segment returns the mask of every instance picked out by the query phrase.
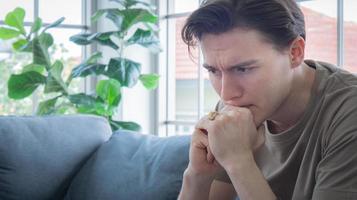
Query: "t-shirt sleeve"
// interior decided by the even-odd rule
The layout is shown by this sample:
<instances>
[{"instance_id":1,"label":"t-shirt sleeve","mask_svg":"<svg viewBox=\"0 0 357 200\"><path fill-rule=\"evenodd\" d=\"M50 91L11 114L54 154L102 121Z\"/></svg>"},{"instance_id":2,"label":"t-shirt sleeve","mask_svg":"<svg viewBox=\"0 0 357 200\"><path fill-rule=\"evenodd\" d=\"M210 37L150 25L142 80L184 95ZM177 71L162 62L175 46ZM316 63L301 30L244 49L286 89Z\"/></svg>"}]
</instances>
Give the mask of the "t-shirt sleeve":
<instances>
[{"instance_id":1,"label":"t-shirt sleeve","mask_svg":"<svg viewBox=\"0 0 357 200\"><path fill-rule=\"evenodd\" d=\"M356 109L357 98L352 98L346 102L336 114L336 117L330 123L326 136L323 140L322 145L322 157L315 172L316 183L315 186L312 199L315 200L335 200L337 199L342 200L357 199L357 107Z\"/></svg>"}]
</instances>

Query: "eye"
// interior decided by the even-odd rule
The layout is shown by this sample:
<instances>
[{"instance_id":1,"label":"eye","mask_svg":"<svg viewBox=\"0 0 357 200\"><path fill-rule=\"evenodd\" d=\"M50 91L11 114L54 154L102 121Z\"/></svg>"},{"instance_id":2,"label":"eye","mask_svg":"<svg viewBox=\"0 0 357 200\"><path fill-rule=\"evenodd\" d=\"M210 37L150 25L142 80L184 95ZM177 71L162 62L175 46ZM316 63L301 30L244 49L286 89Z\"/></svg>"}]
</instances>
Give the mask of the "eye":
<instances>
[{"instance_id":1,"label":"eye","mask_svg":"<svg viewBox=\"0 0 357 200\"><path fill-rule=\"evenodd\" d=\"M235 70L234 71L238 72L239 73L245 73L249 72L252 68L248 67L237 67L233 69Z\"/></svg>"},{"instance_id":2,"label":"eye","mask_svg":"<svg viewBox=\"0 0 357 200\"><path fill-rule=\"evenodd\" d=\"M207 70L209 74L215 75L218 74L218 70L214 68L206 68L206 70Z\"/></svg>"},{"instance_id":3,"label":"eye","mask_svg":"<svg viewBox=\"0 0 357 200\"><path fill-rule=\"evenodd\" d=\"M218 71L217 70L212 68L208 68L207 71L210 73L214 74Z\"/></svg>"}]
</instances>

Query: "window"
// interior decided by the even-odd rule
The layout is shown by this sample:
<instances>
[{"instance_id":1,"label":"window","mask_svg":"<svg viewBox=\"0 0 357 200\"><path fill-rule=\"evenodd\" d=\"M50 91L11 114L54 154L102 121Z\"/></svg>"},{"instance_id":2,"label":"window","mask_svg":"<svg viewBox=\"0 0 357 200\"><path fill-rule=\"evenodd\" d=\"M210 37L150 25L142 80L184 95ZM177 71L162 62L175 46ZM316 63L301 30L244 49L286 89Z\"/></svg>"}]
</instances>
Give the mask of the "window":
<instances>
[{"instance_id":1,"label":"window","mask_svg":"<svg viewBox=\"0 0 357 200\"><path fill-rule=\"evenodd\" d=\"M161 77L159 91L158 107L159 135L164 136L187 134L191 134L196 121L209 111L213 109L219 98L210 85L207 74L200 66L201 61L200 53L196 50L192 52L194 58L192 61L187 51L186 45L182 43L180 32L185 20L192 10L196 9L199 4L199 0L160 0L161 31L160 35L163 47L163 53L160 54L159 64ZM355 35L357 32L357 1L353 0L300 0L299 2L305 15L307 36L306 57L329 62L339 65L352 72L357 72L357 60L352 56L357 54L357 41Z\"/></svg>"},{"instance_id":2,"label":"window","mask_svg":"<svg viewBox=\"0 0 357 200\"><path fill-rule=\"evenodd\" d=\"M52 50L52 57L56 59L61 59L64 64L64 77L68 77L73 67L80 63L85 52L81 47L69 41L69 37L82 31L86 31L88 29L87 22L87 1L83 0L25 0L14 0L3 3L0 9L0 25L4 24L5 15L17 7L21 7L25 9L26 13L25 20L25 26L28 30L36 17L40 17L43 21L44 25L50 24L61 17L65 17L65 21L60 26L49 31L54 38L55 46ZM31 63L32 58L28 54L12 52L10 43L0 40L0 77L2 81L0 83L0 92L5 95L0 95L0 115L15 114L20 115L27 114L31 114L35 111L35 107L42 98L41 92L36 93L32 96L19 101L10 99L7 96L7 81L12 73L18 72L18 68L26 64ZM77 82L71 83L75 86L70 88L74 91L82 90L83 86L83 81L74 80Z\"/></svg>"},{"instance_id":3,"label":"window","mask_svg":"<svg viewBox=\"0 0 357 200\"><path fill-rule=\"evenodd\" d=\"M338 49L337 40L337 13L336 0L317 0L313 1L306 1L299 3L305 16L306 30L306 40L307 44L306 49L306 59L313 59L325 61L332 63L337 64L338 60L337 55L337 47Z\"/></svg>"},{"instance_id":4,"label":"window","mask_svg":"<svg viewBox=\"0 0 357 200\"><path fill-rule=\"evenodd\" d=\"M306 18L307 39L306 56L308 58L312 58L330 62L342 67L347 70L353 73L357 73L357 60L352 57L357 55L356 38L355 36L357 32L357 16L356 12L357 6L357 2L350 0L311 0L309 1L304 1L300 3Z\"/></svg>"},{"instance_id":5,"label":"window","mask_svg":"<svg viewBox=\"0 0 357 200\"><path fill-rule=\"evenodd\" d=\"M357 1L353 0L344 0L343 10L344 32L343 42L344 46L343 59L343 66L348 70L354 73L357 73L357 61L356 57L357 53L357 46L356 48L357 40L357 13L356 15L357 7Z\"/></svg>"},{"instance_id":6,"label":"window","mask_svg":"<svg viewBox=\"0 0 357 200\"><path fill-rule=\"evenodd\" d=\"M197 49L192 50L190 55L188 52L187 47L181 40L181 31L183 24L190 12L197 8L199 4L199 0L172 1L160 0L160 14L162 18L160 23L161 29L161 38L164 49L160 56L160 66L166 66L160 68L161 80L159 94L159 135L164 136L188 134L192 134L193 126L197 120L213 108L218 101L218 97L213 90L209 82L207 74L200 65L201 60L200 53Z\"/></svg>"}]
</instances>

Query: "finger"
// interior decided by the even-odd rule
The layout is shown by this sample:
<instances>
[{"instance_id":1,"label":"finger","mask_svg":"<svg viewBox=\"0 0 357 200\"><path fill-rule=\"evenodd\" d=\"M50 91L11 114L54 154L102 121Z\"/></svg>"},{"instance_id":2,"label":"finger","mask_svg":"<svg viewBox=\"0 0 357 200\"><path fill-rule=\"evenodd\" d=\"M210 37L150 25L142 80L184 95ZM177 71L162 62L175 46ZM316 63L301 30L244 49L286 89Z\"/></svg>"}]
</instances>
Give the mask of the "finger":
<instances>
[{"instance_id":1,"label":"finger","mask_svg":"<svg viewBox=\"0 0 357 200\"><path fill-rule=\"evenodd\" d=\"M226 105L226 106L222 108L221 112L229 116L232 116L233 117L240 114L248 113L252 114L249 108L245 106L241 107L236 106Z\"/></svg>"},{"instance_id":2,"label":"finger","mask_svg":"<svg viewBox=\"0 0 357 200\"><path fill-rule=\"evenodd\" d=\"M221 109L221 113L222 112L226 113L224 112L234 111L232 112L236 111L240 111L238 110L242 109L242 107L236 106L234 106L226 104L227 105L223 105L225 106Z\"/></svg>"},{"instance_id":3,"label":"finger","mask_svg":"<svg viewBox=\"0 0 357 200\"><path fill-rule=\"evenodd\" d=\"M215 159L208 145L207 148L207 159L208 163L213 163Z\"/></svg>"},{"instance_id":4,"label":"finger","mask_svg":"<svg viewBox=\"0 0 357 200\"><path fill-rule=\"evenodd\" d=\"M258 133L258 135L255 149L260 147L265 141L265 130L266 132L265 125L263 124L259 126L257 131Z\"/></svg>"},{"instance_id":5,"label":"finger","mask_svg":"<svg viewBox=\"0 0 357 200\"><path fill-rule=\"evenodd\" d=\"M205 129L199 129L203 134L207 135L208 133L209 132Z\"/></svg>"},{"instance_id":6,"label":"finger","mask_svg":"<svg viewBox=\"0 0 357 200\"><path fill-rule=\"evenodd\" d=\"M211 122L212 124L212 121L208 119L207 115L203 117L196 123L195 127L196 129L205 130L207 134L207 132L208 128L209 130L210 124Z\"/></svg>"},{"instance_id":7,"label":"finger","mask_svg":"<svg viewBox=\"0 0 357 200\"><path fill-rule=\"evenodd\" d=\"M204 130L196 129L194 133L194 134L193 138L194 137L192 141L195 145L197 147L201 149L206 149L206 148L208 145L208 138L206 132Z\"/></svg>"},{"instance_id":8,"label":"finger","mask_svg":"<svg viewBox=\"0 0 357 200\"><path fill-rule=\"evenodd\" d=\"M215 160L214 159L213 164L218 167L223 168L217 160Z\"/></svg>"},{"instance_id":9,"label":"finger","mask_svg":"<svg viewBox=\"0 0 357 200\"><path fill-rule=\"evenodd\" d=\"M204 131L197 129L195 132L195 144L197 144L196 147L205 151L206 153L206 158L208 163L213 163L215 159L209 147L209 143L208 138Z\"/></svg>"},{"instance_id":10,"label":"finger","mask_svg":"<svg viewBox=\"0 0 357 200\"><path fill-rule=\"evenodd\" d=\"M264 123L262 124L258 127L258 130L257 130L260 135L265 135L265 127Z\"/></svg>"}]
</instances>

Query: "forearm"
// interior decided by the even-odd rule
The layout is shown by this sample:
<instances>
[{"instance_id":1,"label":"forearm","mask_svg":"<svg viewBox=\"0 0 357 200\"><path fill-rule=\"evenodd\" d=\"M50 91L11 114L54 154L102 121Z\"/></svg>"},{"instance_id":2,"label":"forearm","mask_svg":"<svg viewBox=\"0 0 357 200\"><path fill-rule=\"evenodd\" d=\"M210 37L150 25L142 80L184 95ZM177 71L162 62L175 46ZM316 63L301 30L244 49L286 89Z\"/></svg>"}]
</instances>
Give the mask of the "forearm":
<instances>
[{"instance_id":1,"label":"forearm","mask_svg":"<svg viewBox=\"0 0 357 200\"><path fill-rule=\"evenodd\" d=\"M269 200L275 200L277 199L263 175L260 170L257 166L253 156L246 156L248 157L240 161L240 163L233 165L227 167L227 172L233 184L235 189L239 196L240 200L262 200L260 199Z\"/></svg>"},{"instance_id":2,"label":"forearm","mask_svg":"<svg viewBox=\"0 0 357 200\"><path fill-rule=\"evenodd\" d=\"M181 190L179 195L178 200L205 200L209 199L209 193L212 182L212 180L205 178L198 177L198 176L186 170L183 177L183 182Z\"/></svg>"}]
</instances>

